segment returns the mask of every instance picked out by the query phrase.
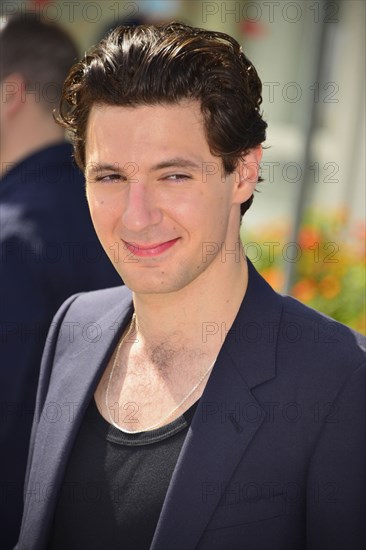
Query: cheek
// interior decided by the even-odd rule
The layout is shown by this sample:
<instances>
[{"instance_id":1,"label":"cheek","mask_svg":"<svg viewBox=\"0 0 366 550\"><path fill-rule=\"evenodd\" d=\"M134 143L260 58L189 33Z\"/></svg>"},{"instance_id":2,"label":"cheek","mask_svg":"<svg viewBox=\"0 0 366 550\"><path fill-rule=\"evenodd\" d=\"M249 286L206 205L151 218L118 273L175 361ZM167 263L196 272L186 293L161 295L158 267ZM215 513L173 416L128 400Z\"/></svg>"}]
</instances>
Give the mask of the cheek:
<instances>
[{"instance_id":1,"label":"cheek","mask_svg":"<svg viewBox=\"0 0 366 550\"><path fill-rule=\"evenodd\" d=\"M118 207L118 202L113 202L97 197L93 194L87 194L87 197L90 213L95 230L99 236L112 232L120 217L120 213Z\"/></svg>"},{"instance_id":2,"label":"cheek","mask_svg":"<svg viewBox=\"0 0 366 550\"><path fill-rule=\"evenodd\" d=\"M176 220L187 226L189 230L206 237L207 235L221 233L226 226L230 210L226 194L222 194L213 196L202 192L183 199L176 204L175 209Z\"/></svg>"}]
</instances>

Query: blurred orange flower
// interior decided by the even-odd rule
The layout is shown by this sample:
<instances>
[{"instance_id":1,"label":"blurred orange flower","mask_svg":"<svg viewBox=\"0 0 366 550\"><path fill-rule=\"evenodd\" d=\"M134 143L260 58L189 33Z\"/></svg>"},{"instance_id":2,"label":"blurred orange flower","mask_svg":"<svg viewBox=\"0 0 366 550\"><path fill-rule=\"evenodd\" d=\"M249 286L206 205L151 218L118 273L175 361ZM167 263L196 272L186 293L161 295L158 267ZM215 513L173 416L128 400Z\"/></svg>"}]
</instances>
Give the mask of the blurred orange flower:
<instances>
[{"instance_id":1,"label":"blurred orange flower","mask_svg":"<svg viewBox=\"0 0 366 550\"><path fill-rule=\"evenodd\" d=\"M291 293L294 297L306 303L312 299L315 295L317 290L317 285L315 280L309 279L303 279L296 283L293 287Z\"/></svg>"},{"instance_id":2,"label":"blurred orange flower","mask_svg":"<svg viewBox=\"0 0 366 550\"><path fill-rule=\"evenodd\" d=\"M347 227L348 213L344 208L337 212L328 213L313 211L308 212L300 229L297 243L301 252L294 263L294 283L290 293L304 303L342 322L366 335L365 299L366 295L366 226L363 221L354 223L352 227ZM262 252L255 262L255 266L274 289L281 292L284 288L285 276L288 267L286 263L287 257L288 238L291 233L290 227L282 223L256 231L255 238L249 234L244 236L247 242L256 242Z\"/></svg>"},{"instance_id":3,"label":"blurred orange flower","mask_svg":"<svg viewBox=\"0 0 366 550\"><path fill-rule=\"evenodd\" d=\"M326 275L318 284L318 288L321 295L327 299L331 299L337 296L341 289L341 285L339 280L336 276L332 275Z\"/></svg>"},{"instance_id":4,"label":"blurred orange flower","mask_svg":"<svg viewBox=\"0 0 366 550\"><path fill-rule=\"evenodd\" d=\"M281 292L283 288L285 280L284 272L278 268L274 267L270 267L262 270L261 274L268 283L277 291Z\"/></svg>"},{"instance_id":5,"label":"blurred orange flower","mask_svg":"<svg viewBox=\"0 0 366 550\"><path fill-rule=\"evenodd\" d=\"M321 240L321 236L318 231L314 228L309 226L304 226L300 231L298 241L299 244L302 249L307 249L314 245L315 243L319 243Z\"/></svg>"}]
</instances>

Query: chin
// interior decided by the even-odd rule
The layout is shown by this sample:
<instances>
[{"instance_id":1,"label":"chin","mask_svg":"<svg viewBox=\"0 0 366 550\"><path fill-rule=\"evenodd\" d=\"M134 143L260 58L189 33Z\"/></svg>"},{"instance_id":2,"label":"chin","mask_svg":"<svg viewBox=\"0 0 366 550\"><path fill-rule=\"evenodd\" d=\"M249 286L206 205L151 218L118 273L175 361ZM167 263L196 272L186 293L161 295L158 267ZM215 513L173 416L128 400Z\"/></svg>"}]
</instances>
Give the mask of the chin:
<instances>
[{"instance_id":1,"label":"chin","mask_svg":"<svg viewBox=\"0 0 366 550\"><path fill-rule=\"evenodd\" d=\"M134 276L120 274L125 284L130 290L136 294L149 294L153 295L160 294L166 294L178 292L184 288L189 282L182 281L182 279L176 275L174 276L165 277L160 274L153 276L152 272L142 275L137 274Z\"/></svg>"}]
</instances>

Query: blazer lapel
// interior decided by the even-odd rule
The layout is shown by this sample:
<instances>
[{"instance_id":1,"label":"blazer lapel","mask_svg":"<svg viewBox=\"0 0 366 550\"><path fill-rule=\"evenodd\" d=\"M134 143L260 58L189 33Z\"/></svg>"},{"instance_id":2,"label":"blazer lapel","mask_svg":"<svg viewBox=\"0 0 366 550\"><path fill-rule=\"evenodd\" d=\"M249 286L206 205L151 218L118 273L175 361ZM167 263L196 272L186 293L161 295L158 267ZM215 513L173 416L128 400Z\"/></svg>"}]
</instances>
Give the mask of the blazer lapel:
<instances>
[{"instance_id":1,"label":"blazer lapel","mask_svg":"<svg viewBox=\"0 0 366 550\"><path fill-rule=\"evenodd\" d=\"M43 548L47 541L48 530L51 526L58 495L64 472L73 444L87 407L93 395L102 373L116 345L132 314L132 305L130 299L122 309L120 305L98 320L101 336L96 345L86 341L80 350L80 341L71 346L70 354L55 358L51 378L50 386L39 423L29 480L26 506L23 520L27 525L31 525L29 547ZM80 351L72 353L75 348Z\"/></svg>"},{"instance_id":2,"label":"blazer lapel","mask_svg":"<svg viewBox=\"0 0 366 550\"><path fill-rule=\"evenodd\" d=\"M250 392L251 388L275 377L275 349L282 307L281 299L257 273L250 263L248 289L238 314L221 350L197 408L179 457L170 483L150 550L185 550L195 548L235 469L265 418L265 411Z\"/></svg>"}]
</instances>

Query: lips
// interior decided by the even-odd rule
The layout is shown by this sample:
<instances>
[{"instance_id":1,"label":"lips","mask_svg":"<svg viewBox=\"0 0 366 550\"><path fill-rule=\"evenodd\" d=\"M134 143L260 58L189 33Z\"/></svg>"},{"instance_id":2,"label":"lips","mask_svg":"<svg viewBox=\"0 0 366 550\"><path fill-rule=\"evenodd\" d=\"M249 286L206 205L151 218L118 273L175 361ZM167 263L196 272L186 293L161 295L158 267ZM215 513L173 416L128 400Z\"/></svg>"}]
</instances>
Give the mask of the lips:
<instances>
[{"instance_id":1,"label":"lips","mask_svg":"<svg viewBox=\"0 0 366 550\"><path fill-rule=\"evenodd\" d=\"M136 256L141 257L152 257L157 256L161 254L171 248L180 239L178 238L159 243L146 244L130 243L126 241L123 241L126 247L130 252Z\"/></svg>"}]
</instances>

